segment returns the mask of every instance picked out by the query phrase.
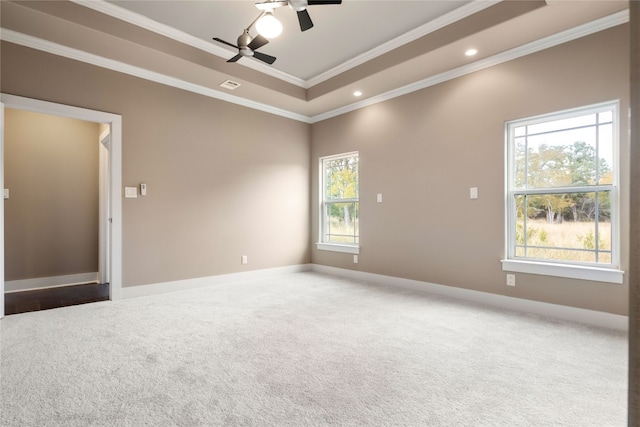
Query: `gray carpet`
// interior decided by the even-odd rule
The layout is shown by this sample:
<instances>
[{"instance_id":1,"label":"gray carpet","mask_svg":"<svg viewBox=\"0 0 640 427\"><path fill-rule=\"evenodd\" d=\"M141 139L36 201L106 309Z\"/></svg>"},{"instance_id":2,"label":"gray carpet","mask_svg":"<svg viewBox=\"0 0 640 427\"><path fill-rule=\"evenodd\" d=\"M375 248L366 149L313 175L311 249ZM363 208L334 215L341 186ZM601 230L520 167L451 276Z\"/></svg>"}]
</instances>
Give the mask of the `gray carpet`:
<instances>
[{"instance_id":1,"label":"gray carpet","mask_svg":"<svg viewBox=\"0 0 640 427\"><path fill-rule=\"evenodd\" d=\"M7 316L1 323L1 426L529 426L626 426L627 335L572 323L492 309L443 298L311 273L301 273L161 295Z\"/></svg>"}]
</instances>

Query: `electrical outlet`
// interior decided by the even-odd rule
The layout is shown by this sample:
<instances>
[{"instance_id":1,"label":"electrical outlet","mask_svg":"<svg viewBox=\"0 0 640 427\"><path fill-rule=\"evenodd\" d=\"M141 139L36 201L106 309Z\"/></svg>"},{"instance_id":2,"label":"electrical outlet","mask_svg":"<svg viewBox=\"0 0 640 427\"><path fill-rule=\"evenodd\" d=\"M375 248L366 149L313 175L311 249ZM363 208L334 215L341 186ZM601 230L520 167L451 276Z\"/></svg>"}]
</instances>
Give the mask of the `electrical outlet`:
<instances>
[{"instance_id":1,"label":"electrical outlet","mask_svg":"<svg viewBox=\"0 0 640 427\"><path fill-rule=\"evenodd\" d=\"M248 264L248 259L247 255L242 255L241 260L241 264L245 265Z\"/></svg>"},{"instance_id":2,"label":"electrical outlet","mask_svg":"<svg viewBox=\"0 0 640 427\"><path fill-rule=\"evenodd\" d=\"M359 259L358 255L357 254L353 256L353 263L356 264L358 263Z\"/></svg>"},{"instance_id":3,"label":"electrical outlet","mask_svg":"<svg viewBox=\"0 0 640 427\"><path fill-rule=\"evenodd\" d=\"M506 283L508 286L514 286L516 285L515 280L515 275L513 274L507 274L507 278Z\"/></svg>"}]
</instances>

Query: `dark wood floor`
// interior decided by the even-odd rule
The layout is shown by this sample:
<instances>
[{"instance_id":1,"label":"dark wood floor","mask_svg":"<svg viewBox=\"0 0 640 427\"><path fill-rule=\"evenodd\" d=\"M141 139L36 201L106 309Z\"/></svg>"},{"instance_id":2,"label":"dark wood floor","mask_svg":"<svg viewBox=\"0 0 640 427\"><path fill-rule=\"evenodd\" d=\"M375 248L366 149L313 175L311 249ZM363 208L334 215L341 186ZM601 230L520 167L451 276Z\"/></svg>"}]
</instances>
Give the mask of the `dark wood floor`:
<instances>
[{"instance_id":1,"label":"dark wood floor","mask_svg":"<svg viewBox=\"0 0 640 427\"><path fill-rule=\"evenodd\" d=\"M60 287L29 291L19 292L5 293L5 315L15 314L69 306L101 301L109 300L109 284L98 284L92 283Z\"/></svg>"}]
</instances>

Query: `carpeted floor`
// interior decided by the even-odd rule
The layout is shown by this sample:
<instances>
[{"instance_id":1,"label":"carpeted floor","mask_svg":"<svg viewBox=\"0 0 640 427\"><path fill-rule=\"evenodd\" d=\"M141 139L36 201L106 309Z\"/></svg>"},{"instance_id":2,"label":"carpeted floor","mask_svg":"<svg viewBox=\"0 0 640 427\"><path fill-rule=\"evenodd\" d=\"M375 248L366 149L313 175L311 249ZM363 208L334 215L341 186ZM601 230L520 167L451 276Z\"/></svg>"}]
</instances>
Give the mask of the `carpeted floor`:
<instances>
[{"instance_id":1,"label":"carpeted floor","mask_svg":"<svg viewBox=\"0 0 640 427\"><path fill-rule=\"evenodd\" d=\"M0 426L520 426L626 426L627 340L623 333L469 304L430 295L394 289L311 273L295 274L115 302L106 302L7 316L1 322Z\"/></svg>"}]
</instances>

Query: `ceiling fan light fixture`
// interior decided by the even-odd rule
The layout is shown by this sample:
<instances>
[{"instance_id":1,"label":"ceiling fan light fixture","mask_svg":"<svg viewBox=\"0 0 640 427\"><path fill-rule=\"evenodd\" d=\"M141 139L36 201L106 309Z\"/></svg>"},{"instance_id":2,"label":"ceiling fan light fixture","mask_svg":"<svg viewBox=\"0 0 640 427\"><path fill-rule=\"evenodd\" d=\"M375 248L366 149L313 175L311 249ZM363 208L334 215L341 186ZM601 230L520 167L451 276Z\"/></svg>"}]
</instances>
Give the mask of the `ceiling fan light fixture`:
<instances>
[{"instance_id":1,"label":"ceiling fan light fixture","mask_svg":"<svg viewBox=\"0 0 640 427\"><path fill-rule=\"evenodd\" d=\"M250 57L254 56L254 54L253 50L247 47L241 47L239 50L239 54L246 57Z\"/></svg>"},{"instance_id":2,"label":"ceiling fan light fixture","mask_svg":"<svg viewBox=\"0 0 640 427\"><path fill-rule=\"evenodd\" d=\"M279 20L273 16L272 11L267 11L256 21L256 29L261 36L268 38L274 38L280 35L282 32L283 27Z\"/></svg>"}]
</instances>

